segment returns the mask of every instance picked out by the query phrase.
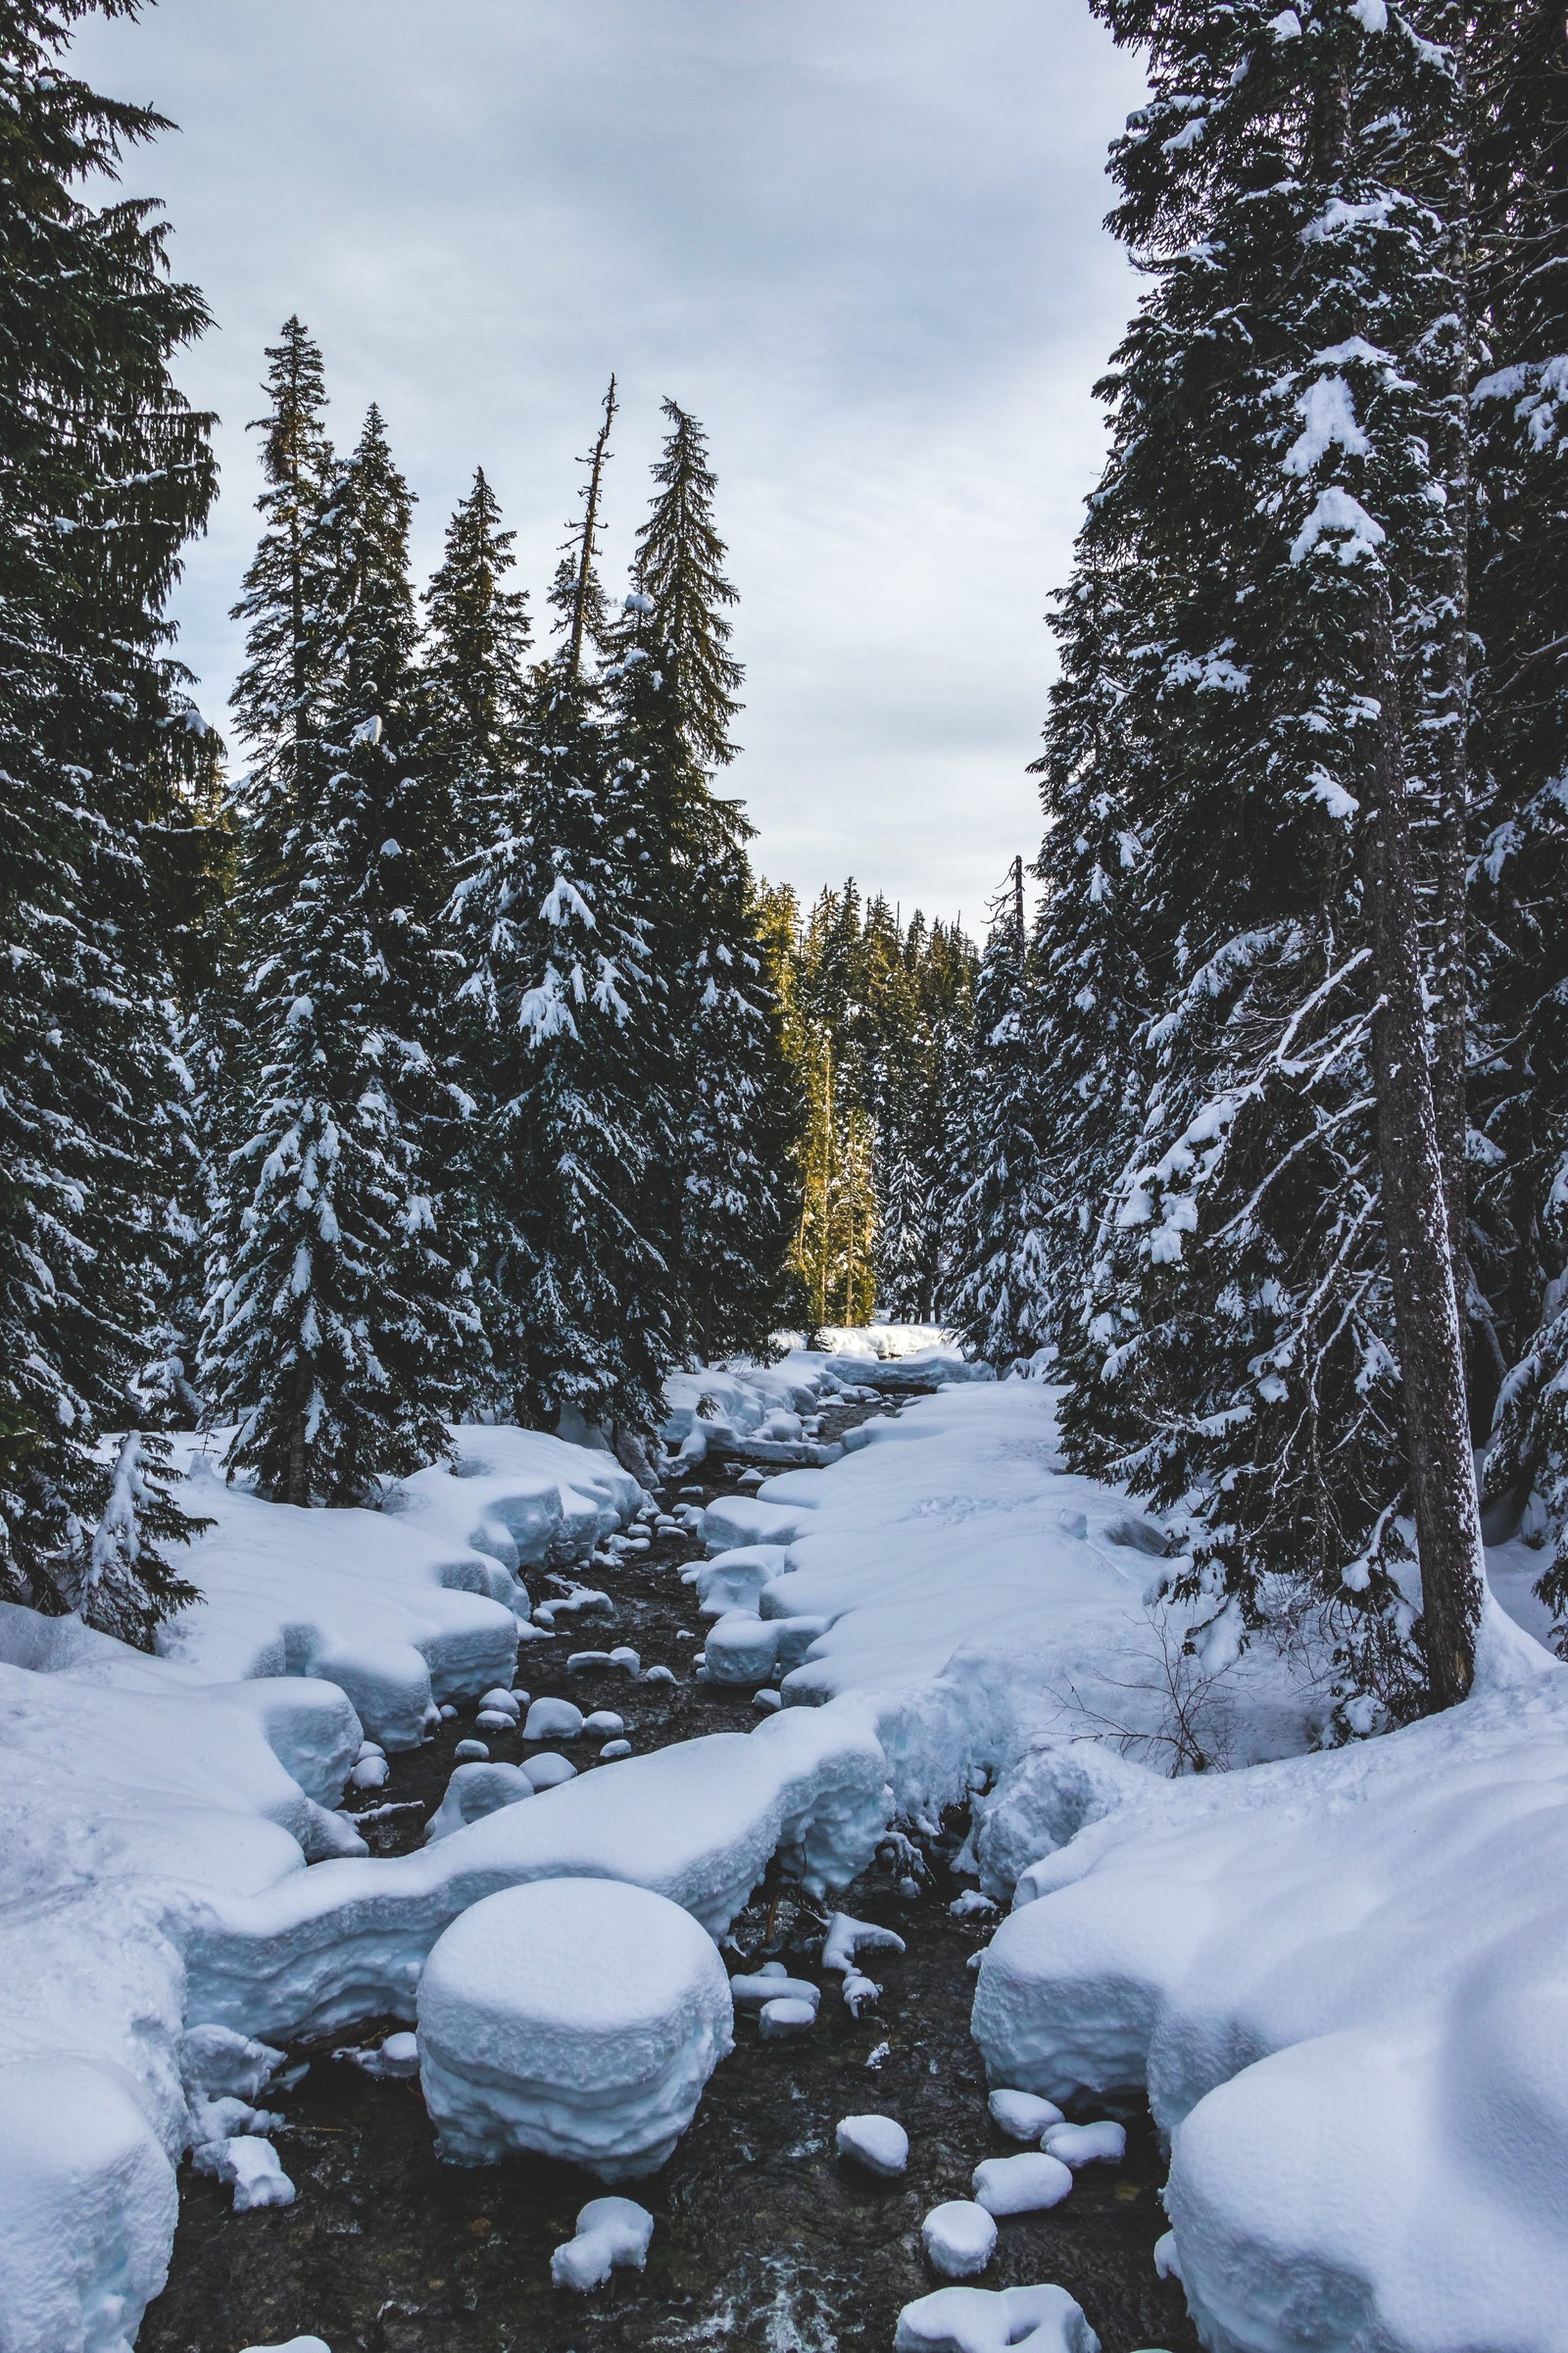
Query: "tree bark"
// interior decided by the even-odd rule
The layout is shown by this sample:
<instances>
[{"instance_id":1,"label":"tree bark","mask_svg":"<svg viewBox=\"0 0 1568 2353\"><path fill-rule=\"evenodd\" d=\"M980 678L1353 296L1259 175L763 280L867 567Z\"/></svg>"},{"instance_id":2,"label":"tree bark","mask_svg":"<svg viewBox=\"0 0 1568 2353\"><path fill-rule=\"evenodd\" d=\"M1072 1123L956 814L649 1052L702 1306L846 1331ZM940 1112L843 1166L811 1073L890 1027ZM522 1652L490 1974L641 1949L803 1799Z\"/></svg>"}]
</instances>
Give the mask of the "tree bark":
<instances>
[{"instance_id":1,"label":"tree bark","mask_svg":"<svg viewBox=\"0 0 1568 2353\"><path fill-rule=\"evenodd\" d=\"M1374 586L1368 638L1372 682L1380 707L1367 837L1374 959L1380 1001L1372 1028L1378 1143L1423 1595L1420 1631L1431 1707L1441 1709L1465 1698L1473 1682L1476 1633L1484 1589L1484 1566L1446 1186L1422 991L1414 858L1391 603L1387 580L1380 574Z\"/></svg>"},{"instance_id":2,"label":"tree bark","mask_svg":"<svg viewBox=\"0 0 1568 2353\"><path fill-rule=\"evenodd\" d=\"M311 1499L307 1472L307 1448L305 1435L305 1418L303 1410L295 1419L290 1441L285 1502L303 1507L309 1506Z\"/></svg>"}]
</instances>

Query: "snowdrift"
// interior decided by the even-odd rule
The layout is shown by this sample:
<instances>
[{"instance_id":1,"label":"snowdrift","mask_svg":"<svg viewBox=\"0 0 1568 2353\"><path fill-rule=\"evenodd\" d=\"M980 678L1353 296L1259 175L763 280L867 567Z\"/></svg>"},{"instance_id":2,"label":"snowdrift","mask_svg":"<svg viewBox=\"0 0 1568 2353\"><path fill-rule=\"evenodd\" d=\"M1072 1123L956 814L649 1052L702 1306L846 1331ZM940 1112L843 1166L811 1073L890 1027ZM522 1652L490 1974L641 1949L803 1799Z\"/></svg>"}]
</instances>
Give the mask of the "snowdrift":
<instances>
[{"instance_id":1,"label":"snowdrift","mask_svg":"<svg viewBox=\"0 0 1568 2353\"><path fill-rule=\"evenodd\" d=\"M1047 2095L1147 2096L1172 2150L1168 2203L1181 2277L1204 2342L1218 2353L1561 2353L1568 2306L1568 1674L1494 1610L1486 1631L1484 1689L1463 1708L1367 1744L1221 1776L1124 1789L1120 1804L1028 1872L981 1968L973 2025L993 2080Z\"/></svg>"}]
</instances>

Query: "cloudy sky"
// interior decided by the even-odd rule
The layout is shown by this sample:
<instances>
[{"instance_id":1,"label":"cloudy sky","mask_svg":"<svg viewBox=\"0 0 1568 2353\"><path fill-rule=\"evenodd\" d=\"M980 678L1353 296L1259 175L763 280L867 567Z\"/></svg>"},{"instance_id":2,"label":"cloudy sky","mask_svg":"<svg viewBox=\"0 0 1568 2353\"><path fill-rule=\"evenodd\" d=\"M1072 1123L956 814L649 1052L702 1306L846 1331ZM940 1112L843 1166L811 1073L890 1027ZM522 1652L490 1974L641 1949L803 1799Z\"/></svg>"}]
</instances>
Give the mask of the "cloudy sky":
<instances>
[{"instance_id":1,"label":"cloudy sky","mask_svg":"<svg viewBox=\"0 0 1568 2353\"><path fill-rule=\"evenodd\" d=\"M1135 298L1134 282L1102 229L1104 150L1140 88L1082 0L160 0L139 25L90 24L77 42L78 71L173 118L180 129L130 161L125 185L168 202L177 269L205 288L219 327L180 367L185 389L220 414L224 494L179 595L184 651L220 722L238 649L226 613L252 544L257 472L243 426L257 412L263 346L295 309L324 347L337 437L348 442L374 397L419 501L416 557L427 571L449 509L482 462L516 528L521 574L536 594L548 580L612 368L625 403L612 476L607 580L620 579L666 391L701 416L710 433L748 676L735 779L759 827L759 865L807 893L849 872L910 907L977 920L1015 850L1032 850L1039 826L1029 778L1052 664L1043 609L1060 579L1102 441L1091 388Z\"/></svg>"}]
</instances>

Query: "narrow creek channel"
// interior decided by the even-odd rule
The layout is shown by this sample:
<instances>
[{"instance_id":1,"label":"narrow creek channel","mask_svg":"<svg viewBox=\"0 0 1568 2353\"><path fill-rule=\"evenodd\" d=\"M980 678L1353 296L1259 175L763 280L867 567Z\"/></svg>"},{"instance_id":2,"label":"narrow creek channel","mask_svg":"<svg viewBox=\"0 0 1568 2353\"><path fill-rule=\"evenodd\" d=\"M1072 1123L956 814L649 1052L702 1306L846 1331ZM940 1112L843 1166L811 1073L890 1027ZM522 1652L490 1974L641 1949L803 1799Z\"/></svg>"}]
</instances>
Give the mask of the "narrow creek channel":
<instances>
[{"instance_id":1,"label":"narrow creek channel","mask_svg":"<svg viewBox=\"0 0 1568 2353\"><path fill-rule=\"evenodd\" d=\"M286 2120L275 2145L298 2193L292 2206L233 2214L228 2190L184 2167L170 2284L144 2320L138 2353L228 2353L312 2332L337 2353L587 2353L733 2344L765 2353L890 2353L899 2308L939 2284L920 2253L920 2221L936 2202L968 2195L973 2165L1013 2148L990 2123L982 2066L968 2033L973 1959L996 1923L948 1911L964 1887L948 1869L966 1826L953 1815L914 1884L892 1852L840 1899L857 1916L897 1929L908 1950L871 1959L882 2000L855 2020L828 1983L816 2028L804 2039L762 2042L753 2018L737 2018L735 2054L712 2077L694 2125L661 2175L622 2186L657 2217L647 2267L585 2298L552 2288L549 2257L602 2184L568 2165L534 2157L470 2170L439 2164L417 2083L372 2078L335 2050L371 2043L404 2022L388 2020L291 2050L290 2088L263 2095ZM618 1712L639 1754L714 1730L750 1730L758 1720L750 1694L692 1678L705 1622L678 1570L700 1547L669 1536L603 1578L615 1606L612 1636L579 1624L524 1650L517 1678L532 1692ZM1166 2226L1157 2193L1165 2169L1151 2127L1132 2127L1124 2164L1084 2168L1062 2207L1004 2222L986 2287L1056 2281L1080 2301L1106 2353L1198 2353L1178 2286L1156 2278L1152 2249ZM474 1733L470 1702L422 1748L391 1759L391 1784L359 1808L373 1852L414 1848L445 1789L458 1740ZM774 1958L815 1978L822 1918L789 1899L754 1902L733 1927L733 1967ZM836 2157L838 2119L869 2110L894 2115L910 2134L909 2170L897 2181L870 2180ZM676 1683L632 1681L620 1672L567 1674L568 1652L598 1641L632 1643L647 1666L669 1665ZM823 1437L899 1404L844 1404L824 1414ZM715 1467L701 1490L682 1481L678 1499L709 1502L740 1484ZM516 1736L491 1736L492 1755L514 1762L525 1753ZM587 1741L556 1742L583 1769L601 1770ZM557 1590L535 1573L535 1601Z\"/></svg>"}]
</instances>

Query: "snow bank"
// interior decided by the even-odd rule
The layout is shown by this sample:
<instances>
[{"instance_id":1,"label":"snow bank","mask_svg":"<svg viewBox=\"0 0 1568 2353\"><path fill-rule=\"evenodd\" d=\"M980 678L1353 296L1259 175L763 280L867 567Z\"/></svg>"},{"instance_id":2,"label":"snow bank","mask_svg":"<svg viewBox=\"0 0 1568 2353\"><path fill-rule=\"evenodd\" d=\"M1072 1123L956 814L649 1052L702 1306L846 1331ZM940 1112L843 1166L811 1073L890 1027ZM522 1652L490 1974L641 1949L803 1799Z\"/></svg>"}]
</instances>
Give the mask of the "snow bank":
<instances>
[{"instance_id":1,"label":"snow bank","mask_svg":"<svg viewBox=\"0 0 1568 2353\"><path fill-rule=\"evenodd\" d=\"M980 1972L973 2026L993 2079L1048 2095L1147 2093L1173 2154L1167 2198L1180 2272L1200 2332L1216 2353L1297 2353L1303 2345L1398 2353L1560 2353L1568 2302L1568 1676L1494 1611L1486 1630L1486 1689L1462 1708L1373 1742L1236 1773L1153 1786L1029 1872Z\"/></svg>"},{"instance_id":2,"label":"snow bank","mask_svg":"<svg viewBox=\"0 0 1568 2353\"><path fill-rule=\"evenodd\" d=\"M415 1524L371 1510L310 1510L263 1501L243 1489L227 1487L197 1454L180 1501L216 1525L192 1544L180 1564L203 1597L161 1631L158 1648L214 1683L283 1674L316 1674L346 1691L366 1726L388 1749L416 1745L431 1703L476 1693L514 1673L517 1632L514 1608L487 1590L505 1573L488 1556L420 1532Z\"/></svg>"},{"instance_id":3,"label":"snow bank","mask_svg":"<svg viewBox=\"0 0 1568 2353\"><path fill-rule=\"evenodd\" d=\"M191 1908L182 1933L193 2016L274 2037L382 2014L413 2015L415 1987L429 1947L460 1912L502 1888L541 1879L592 1876L649 1887L683 1907L717 1936L743 1906L775 1851L813 1891L843 1886L871 1860L890 1807L884 1754L862 1710L848 1706L823 1712L790 1711L760 1723L753 1733L711 1735L584 1775L527 1803L506 1806L405 1857L322 1863L253 1895L207 1898Z\"/></svg>"},{"instance_id":4,"label":"snow bank","mask_svg":"<svg viewBox=\"0 0 1568 2353\"><path fill-rule=\"evenodd\" d=\"M549 1879L507 1889L466 1910L435 1943L418 1983L417 2013L421 2083L443 2156L475 2165L526 2148L578 2164L608 2181L653 2173L665 2162L692 2119L712 2068L733 2048L732 2006L727 1976L711 1939L687 1911L647 1889L603 1879Z\"/></svg>"},{"instance_id":5,"label":"snow bank","mask_svg":"<svg viewBox=\"0 0 1568 2353\"><path fill-rule=\"evenodd\" d=\"M425 1470L392 1487L383 1509L397 1514L401 1525L460 1553L477 1551L513 1574L524 1567L586 1561L598 1541L632 1518L645 1497L637 1480L609 1452L570 1443L551 1434L511 1425L456 1425L453 1432L458 1450L452 1463ZM513 1594L503 1588L495 1596L509 1601Z\"/></svg>"},{"instance_id":6,"label":"snow bank","mask_svg":"<svg viewBox=\"0 0 1568 2353\"><path fill-rule=\"evenodd\" d=\"M1088 1757L1103 1753L1096 1737L1127 1742L1161 1770L1169 1763L1170 1675L1179 1675L1180 1627L1166 1636L1144 1601L1165 1544L1162 1533L1117 1492L1061 1471L1051 1387L1034 1380L953 1386L850 1433L847 1458L823 1470L793 1470L766 1480L757 1496L719 1501L706 1512L704 1591L734 1602L708 1639L709 1671L721 1680L765 1682L780 1665L786 1706L818 1705L851 1692L873 1703L901 1807L911 1814L966 1794L977 1778L1016 1767L1038 1740L1068 1742ZM1231 1672L1217 1738L1237 1759L1303 1747L1312 1730L1298 1689L1272 1655L1259 1649ZM781 1574L760 1582L755 1572L768 1545L786 1547ZM1107 1780L1148 1778L1111 1752L1102 1770Z\"/></svg>"}]
</instances>

